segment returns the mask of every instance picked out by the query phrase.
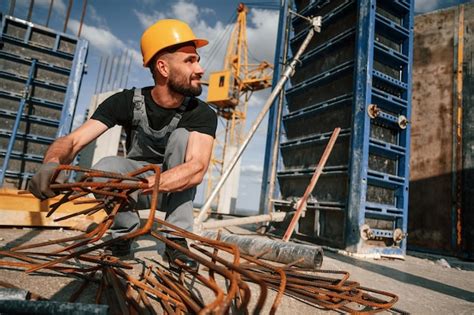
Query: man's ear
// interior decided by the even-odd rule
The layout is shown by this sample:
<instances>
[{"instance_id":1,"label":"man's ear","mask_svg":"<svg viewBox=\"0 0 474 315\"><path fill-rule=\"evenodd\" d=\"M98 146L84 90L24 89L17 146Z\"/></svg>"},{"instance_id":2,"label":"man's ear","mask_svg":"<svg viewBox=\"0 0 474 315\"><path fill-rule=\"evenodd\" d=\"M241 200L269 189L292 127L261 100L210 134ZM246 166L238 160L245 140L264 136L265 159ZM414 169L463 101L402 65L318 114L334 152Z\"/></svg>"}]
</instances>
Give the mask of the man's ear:
<instances>
[{"instance_id":1,"label":"man's ear","mask_svg":"<svg viewBox=\"0 0 474 315\"><path fill-rule=\"evenodd\" d=\"M162 77L167 78L169 77L169 67L168 62L162 59L157 59L155 67L158 72Z\"/></svg>"}]
</instances>

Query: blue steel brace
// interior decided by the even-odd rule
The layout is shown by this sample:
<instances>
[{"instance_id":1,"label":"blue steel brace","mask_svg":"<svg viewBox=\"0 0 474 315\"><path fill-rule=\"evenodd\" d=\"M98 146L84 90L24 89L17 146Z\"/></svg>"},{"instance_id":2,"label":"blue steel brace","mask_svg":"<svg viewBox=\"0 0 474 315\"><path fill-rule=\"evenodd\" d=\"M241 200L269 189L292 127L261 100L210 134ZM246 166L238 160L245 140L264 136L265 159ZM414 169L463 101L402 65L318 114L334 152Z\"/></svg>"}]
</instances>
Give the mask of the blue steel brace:
<instances>
[{"instance_id":1,"label":"blue steel brace","mask_svg":"<svg viewBox=\"0 0 474 315\"><path fill-rule=\"evenodd\" d=\"M407 88L405 98L407 102L406 116L408 121L412 121L411 114L412 90L413 53L414 41L414 0L408 0L410 9L404 22L404 27L409 30L409 34L403 45L403 54L408 56L408 62L405 70L403 73L402 81L407 84ZM400 145L406 149L404 159L401 159L399 170L399 176L404 176L403 195L402 204L399 205L403 208L402 229L405 233L408 231L408 209L409 205L408 202L409 198L408 194L409 192L410 168L411 124L408 124L407 128L402 133L400 137ZM407 244L407 240L405 237L400 246L403 253L406 253Z\"/></svg>"},{"instance_id":2,"label":"blue steel brace","mask_svg":"<svg viewBox=\"0 0 474 315\"><path fill-rule=\"evenodd\" d=\"M272 165L273 145L279 135L275 135L277 113L278 109L276 105L280 101L278 97L275 101L269 111L268 117L267 136L265 150L264 162L262 178L262 186L260 195L259 212L261 214L267 213L269 201L273 196L269 196L268 186L270 183L270 170L276 166ZM277 83L281 72L282 66L279 62L283 59L281 55L284 50L283 45L287 45L283 41L288 11L288 0L281 0L279 18L276 48L275 52L272 88L273 89Z\"/></svg>"},{"instance_id":3,"label":"blue steel brace","mask_svg":"<svg viewBox=\"0 0 474 315\"><path fill-rule=\"evenodd\" d=\"M370 102L371 98L371 88L373 60L374 27L375 17L375 0L368 1L358 0L358 19L356 45L356 58L354 70L354 91L353 114L353 131L351 147L350 170L349 168L350 180L347 212L346 239L346 248L357 253L360 239L359 227L364 224L365 216L364 210L366 201L367 183L368 154L370 125L370 120L367 114L367 106Z\"/></svg>"},{"instance_id":4,"label":"blue steel brace","mask_svg":"<svg viewBox=\"0 0 474 315\"><path fill-rule=\"evenodd\" d=\"M4 181L9 162L10 157L12 153L17 133L23 113L25 105L30 96L30 90L35 74L37 60L33 58L30 68L29 73L24 89L23 95L20 101L18 110L17 114L12 131L12 133L8 145L4 159L0 176L0 186L3 186Z\"/></svg>"}]
</instances>

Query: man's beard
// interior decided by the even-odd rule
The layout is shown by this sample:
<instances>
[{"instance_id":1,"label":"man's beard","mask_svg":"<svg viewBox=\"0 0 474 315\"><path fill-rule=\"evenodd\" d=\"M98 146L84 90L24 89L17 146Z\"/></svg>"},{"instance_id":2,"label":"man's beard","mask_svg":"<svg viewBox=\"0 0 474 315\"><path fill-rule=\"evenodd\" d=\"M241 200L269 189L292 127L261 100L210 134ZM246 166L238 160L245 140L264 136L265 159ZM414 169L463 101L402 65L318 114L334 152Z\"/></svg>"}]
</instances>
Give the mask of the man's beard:
<instances>
[{"instance_id":1,"label":"man's beard","mask_svg":"<svg viewBox=\"0 0 474 315\"><path fill-rule=\"evenodd\" d=\"M201 85L193 86L186 76L177 72L178 71L172 71L173 75L170 76L168 80L168 86L171 91L178 93L182 95L191 97L192 96L198 96L202 93L202 89ZM199 77L196 78L199 79Z\"/></svg>"}]
</instances>

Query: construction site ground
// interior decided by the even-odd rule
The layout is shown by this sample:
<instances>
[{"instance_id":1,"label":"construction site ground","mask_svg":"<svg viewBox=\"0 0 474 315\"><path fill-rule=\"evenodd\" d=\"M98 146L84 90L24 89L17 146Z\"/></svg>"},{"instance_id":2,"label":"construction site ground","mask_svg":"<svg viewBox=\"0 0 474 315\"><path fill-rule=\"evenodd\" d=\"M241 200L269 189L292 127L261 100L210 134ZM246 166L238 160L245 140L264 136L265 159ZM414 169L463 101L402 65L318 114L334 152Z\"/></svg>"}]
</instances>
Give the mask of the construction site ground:
<instances>
[{"instance_id":1,"label":"construction site ground","mask_svg":"<svg viewBox=\"0 0 474 315\"><path fill-rule=\"evenodd\" d=\"M399 310L414 314L474 314L474 263L462 261L452 257L446 257L409 252L404 260L385 258L376 259L360 258L342 254L325 248L322 269L348 271L351 275L350 279L359 282L363 286L388 291L397 295L400 299L394 306ZM70 296L81 285L82 280L64 276L50 271L44 271L27 275L23 270L1 268L0 273L0 281L6 282L51 300L67 302ZM26 243L44 241L72 236L82 232L62 229L22 228L0 228L0 248L4 249ZM133 274L138 276L142 269L142 263L161 263L167 266L162 257L165 246L154 238L145 236L137 240L132 246L133 254L126 262L134 264ZM285 296L278 309L277 314L324 314L336 312L322 310ZM199 290L199 284L190 277L185 280L189 286L195 286L195 290L201 295L204 301L212 299L214 295L206 290ZM78 302L93 303L97 286L91 285L81 296ZM253 226L247 228L237 227L227 228L226 232L262 237L253 232ZM276 293L270 290L262 314L268 313ZM251 311L259 291L258 285L250 284L252 292ZM201 272L207 272L207 268L201 267Z\"/></svg>"}]
</instances>

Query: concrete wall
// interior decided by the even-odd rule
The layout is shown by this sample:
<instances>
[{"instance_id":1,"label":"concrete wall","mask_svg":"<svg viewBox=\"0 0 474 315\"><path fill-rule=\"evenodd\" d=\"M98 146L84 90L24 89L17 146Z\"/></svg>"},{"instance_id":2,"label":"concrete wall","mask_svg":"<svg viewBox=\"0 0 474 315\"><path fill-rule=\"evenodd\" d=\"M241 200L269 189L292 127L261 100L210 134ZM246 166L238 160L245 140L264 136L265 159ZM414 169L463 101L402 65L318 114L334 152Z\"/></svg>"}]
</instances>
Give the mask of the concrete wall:
<instances>
[{"instance_id":1,"label":"concrete wall","mask_svg":"<svg viewBox=\"0 0 474 315\"><path fill-rule=\"evenodd\" d=\"M460 13L461 7L454 7L415 17L415 25L413 79L412 119L410 192L409 211L408 246L457 254L462 249L462 245L457 243L464 237L458 234L462 227L469 228L469 224L458 217L456 203L462 204L458 190L467 192L467 187L457 187L456 176L463 176L455 173L457 157L461 151L456 149L456 115L458 96L456 79ZM464 6L464 31L463 43L472 41L472 33L468 31L474 26L473 4ZM470 55L464 46L464 62L472 62L472 48ZM467 99L462 103L465 110L473 107L472 99ZM461 212L472 212L473 208L461 207ZM469 168L466 164L466 175Z\"/></svg>"}]
</instances>

